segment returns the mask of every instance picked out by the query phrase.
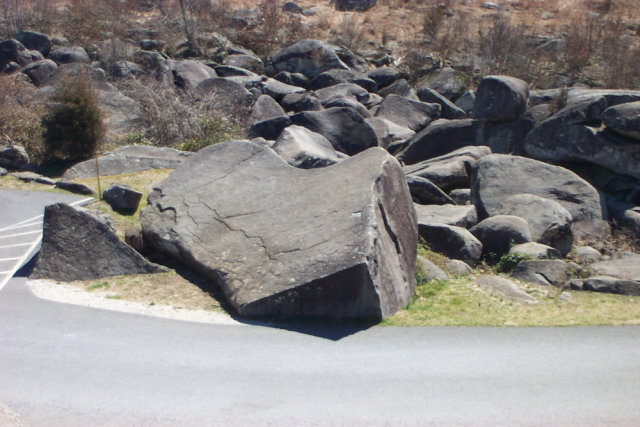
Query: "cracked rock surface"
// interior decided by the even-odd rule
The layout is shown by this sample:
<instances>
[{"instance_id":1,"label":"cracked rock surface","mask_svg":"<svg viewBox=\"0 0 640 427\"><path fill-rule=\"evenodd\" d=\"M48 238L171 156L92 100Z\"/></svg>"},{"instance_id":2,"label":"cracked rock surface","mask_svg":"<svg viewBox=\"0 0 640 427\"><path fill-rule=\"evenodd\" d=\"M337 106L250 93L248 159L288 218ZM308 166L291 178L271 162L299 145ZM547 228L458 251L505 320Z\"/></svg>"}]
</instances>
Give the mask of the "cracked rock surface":
<instances>
[{"instance_id":1,"label":"cracked rock surface","mask_svg":"<svg viewBox=\"0 0 640 427\"><path fill-rule=\"evenodd\" d=\"M149 197L149 203L140 216L145 235L156 248L175 257L214 280L221 286L228 300L242 316L253 317L270 315L385 318L408 303L415 289L414 273L417 241L417 222L410 195L399 163L382 149L374 148L330 167L308 170L297 169L289 165L268 148L244 141L232 141L206 148L193 155L153 190Z\"/></svg>"}]
</instances>

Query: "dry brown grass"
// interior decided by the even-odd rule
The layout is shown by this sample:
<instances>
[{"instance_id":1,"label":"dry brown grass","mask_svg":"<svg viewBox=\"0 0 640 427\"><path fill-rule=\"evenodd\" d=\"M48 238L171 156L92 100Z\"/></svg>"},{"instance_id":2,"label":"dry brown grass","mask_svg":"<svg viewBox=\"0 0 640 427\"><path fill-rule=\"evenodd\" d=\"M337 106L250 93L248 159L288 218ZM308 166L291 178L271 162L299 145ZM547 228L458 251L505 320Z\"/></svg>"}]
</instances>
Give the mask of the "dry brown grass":
<instances>
[{"instance_id":1,"label":"dry brown grass","mask_svg":"<svg viewBox=\"0 0 640 427\"><path fill-rule=\"evenodd\" d=\"M178 272L174 270L169 272L150 275L143 275L121 276L91 280L70 282L66 284L82 289L88 292L102 295L106 298L113 299L119 299L153 305L162 305L180 309L224 311L228 307L219 288L209 281L191 272L185 271Z\"/></svg>"}]
</instances>

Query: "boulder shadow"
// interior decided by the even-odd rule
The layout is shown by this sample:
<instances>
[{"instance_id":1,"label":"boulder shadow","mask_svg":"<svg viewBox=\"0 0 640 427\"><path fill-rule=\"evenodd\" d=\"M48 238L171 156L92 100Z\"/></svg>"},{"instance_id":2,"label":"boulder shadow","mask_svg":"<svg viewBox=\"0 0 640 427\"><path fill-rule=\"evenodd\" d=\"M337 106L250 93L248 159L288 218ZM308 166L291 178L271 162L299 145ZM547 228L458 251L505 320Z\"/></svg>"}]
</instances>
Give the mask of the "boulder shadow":
<instances>
[{"instance_id":1,"label":"boulder shadow","mask_svg":"<svg viewBox=\"0 0 640 427\"><path fill-rule=\"evenodd\" d=\"M235 321L247 325L280 329L286 331L308 335L333 341L338 341L344 338L366 330L379 323L376 319L340 319L321 317L277 317L251 318L241 317L227 301L223 291L218 284L195 271L169 258L162 257L152 260L175 270L178 275L197 286L203 291L209 294Z\"/></svg>"}]
</instances>

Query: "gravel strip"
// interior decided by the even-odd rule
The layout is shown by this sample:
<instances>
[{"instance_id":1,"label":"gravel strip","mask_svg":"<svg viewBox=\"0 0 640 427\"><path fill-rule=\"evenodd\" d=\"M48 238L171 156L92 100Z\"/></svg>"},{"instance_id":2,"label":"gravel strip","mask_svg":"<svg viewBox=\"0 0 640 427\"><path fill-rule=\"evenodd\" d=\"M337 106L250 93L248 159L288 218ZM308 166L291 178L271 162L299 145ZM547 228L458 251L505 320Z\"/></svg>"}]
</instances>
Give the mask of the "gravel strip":
<instances>
[{"instance_id":1,"label":"gravel strip","mask_svg":"<svg viewBox=\"0 0 640 427\"><path fill-rule=\"evenodd\" d=\"M90 293L78 288L48 280L29 280L26 284L36 297L52 301L88 307L171 319L202 323L230 325L244 325L235 320L228 314L214 311L177 309L169 306L157 305L152 305L136 302L106 298L109 293L105 292L94 292Z\"/></svg>"}]
</instances>

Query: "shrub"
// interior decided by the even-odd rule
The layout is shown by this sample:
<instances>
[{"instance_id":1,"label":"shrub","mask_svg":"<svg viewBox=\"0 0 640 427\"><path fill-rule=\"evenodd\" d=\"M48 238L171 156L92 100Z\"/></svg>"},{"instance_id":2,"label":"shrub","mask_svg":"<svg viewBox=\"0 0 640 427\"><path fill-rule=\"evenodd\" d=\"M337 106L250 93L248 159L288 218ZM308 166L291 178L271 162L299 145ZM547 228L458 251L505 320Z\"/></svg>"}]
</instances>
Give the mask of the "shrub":
<instances>
[{"instance_id":1,"label":"shrub","mask_svg":"<svg viewBox=\"0 0 640 427\"><path fill-rule=\"evenodd\" d=\"M52 98L53 103L49 107L49 112L42 118L43 136L48 159L53 160L66 160L70 161L83 160L91 157L96 151L104 133L104 127L96 93L87 77L79 76L73 79L63 79L59 84Z\"/></svg>"},{"instance_id":2,"label":"shrub","mask_svg":"<svg viewBox=\"0 0 640 427\"><path fill-rule=\"evenodd\" d=\"M32 162L38 162L42 160L44 152L42 141L42 128L39 120L44 111L43 106L36 95L36 90L33 86L14 76L0 76L0 145L15 144L24 146Z\"/></svg>"},{"instance_id":3,"label":"shrub","mask_svg":"<svg viewBox=\"0 0 640 427\"><path fill-rule=\"evenodd\" d=\"M200 135L186 140L177 146L178 150L195 152L207 146L222 142L241 138L243 135L243 129L233 125L230 121L223 117L205 119L200 125Z\"/></svg>"},{"instance_id":4,"label":"shrub","mask_svg":"<svg viewBox=\"0 0 640 427\"><path fill-rule=\"evenodd\" d=\"M138 131L134 131L122 137L119 141L120 145L151 145L151 141L147 138L144 132Z\"/></svg>"},{"instance_id":5,"label":"shrub","mask_svg":"<svg viewBox=\"0 0 640 427\"><path fill-rule=\"evenodd\" d=\"M522 261L530 258L529 256L521 253L507 253L502 255L495 267L496 271L499 273L508 273L516 267L518 263Z\"/></svg>"},{"instance_id":6,"label":"shrub","mask_svg":"<svg viewBox=\"0 0 640 427\"><path fill-rule=\"evenodd\" d=\"M248 115L245 106L235 105L224 97L218 97L215 93L208 97L197 97L188 91L179 90L172 84L166 84L146 77L118 82L119 89L127 96L134 100L138 107L130 119L135 122L138 133L143 134L150 144L160 146L172 146L188 151L196 151L204 146L230 139L236 139L245 137L244 121Z\"/></svg>"}]
</instances>

